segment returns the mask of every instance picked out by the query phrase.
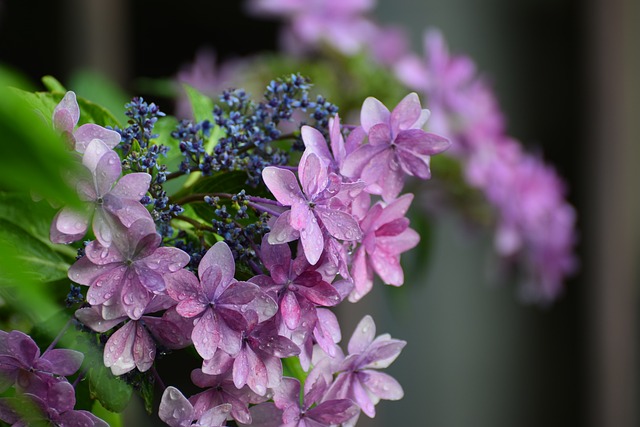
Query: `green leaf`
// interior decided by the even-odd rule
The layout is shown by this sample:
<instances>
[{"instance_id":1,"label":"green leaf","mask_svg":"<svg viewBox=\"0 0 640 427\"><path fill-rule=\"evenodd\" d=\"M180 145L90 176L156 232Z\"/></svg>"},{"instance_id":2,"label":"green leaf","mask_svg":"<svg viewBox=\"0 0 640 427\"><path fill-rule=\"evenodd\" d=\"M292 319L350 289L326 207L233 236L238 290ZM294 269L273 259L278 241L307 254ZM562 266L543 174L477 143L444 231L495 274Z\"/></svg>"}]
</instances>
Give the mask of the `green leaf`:
<instances>
[{"instance_id":1,"label":"green leaf","mask_svg":"<svg viewBox=\"0 0 640 427\"><path fill-rule=\"evenodd\" d=\"M42 82L49 92L60 92L64 93L67 91L63 85L54 77L49 75L42 77Z\"/></svg>"},{"instance_id":2,"label":"green leaf","mask_svg":"<svg viewBox=\"0 0 640 427\"><path fill-rule=\"evenodd\" d=\"M19 283L18 278L30 277L33 280L43 282L57 280L66 277L68 269L70 265L57 253L52 251L51 248L16 225L3 219L0 219L0 247L2 251L11 252L15 265L6 271L0 270L3 274L0 278L0 282L9 283ZM19 276L15 277L15 271L18 267L21 270Z\"/></svg>"},{"instance_id":3,"label":"green leaf","mask_svg":"<svg viewBox=\"0 0 640 427\"><path fill-rule=\"evenodd\" d=\"M185 90L193 110L195 121L200 122L206 120L212 121L212 113L214 105L213 100L207 96L203 94L193 87L187 84L182 84Z\"/></svg>"},{"instance_id":4,"label":"green leaf","mask_svg":"<svg viewBox=\"0 0 640 427\"><path fill-rule=\"evenodd\" d=\"M123 427L123 422L122 417L120 414L109 411L103 407L100 403L100 401L96 400L93 405L91 412L98 417L107 423L111 427Z\"/></svg>"},{"instance_id":5,"label":"green leaf","mask_svg":"<svg viewBox=\"0 0 640 427\"><path fill-rule=\"evenodd\" d=\"M90 394L93 399L97 399L104 408L109 411L118 413L123 411L126 407L130 400L132 395L132 387L121 379L111 374L110 370L103 365L100 360L90 368L88 373Z\"/></svg>"},{"instance_id":6,"label":"green leaf","mask_svg":"<svg viewBox=\"0 0 640 427\"><path fill-rule=\"evenodd\" d=\"M149 375L146 375L141 382L139 391L141 396L143 400L145 409L148 414L152 414L154 409L154 383L150 379Z\"/></svg>"},{"instance_id":7,"label":"green leaf","mask_svg":"<svg viewBox=\"0 0 640 427\"><path fill-rule=\"evenodd\" d=\"M124 104L125 106L132 98L116 84L111 80L96 72L86 70L82 70L74 73L69 80L69 86L78 96L91 101L101 106L112 114L120 123L126 123L128 118L125 114Z\"/></svg>"},{"instance_id":8,"label":"green leaf","mask_svg":"<svg viewBox=\"0 0 640 427\"><path fill-rule=\"evenodd\" d=\"M304 383L308 374L309 373L305 372L300 363L299 357L296 356L282 359L283 369L283 375L286 376L296 378L300 381L302 390L304 387Z\"/></svg>"}]
</instances>

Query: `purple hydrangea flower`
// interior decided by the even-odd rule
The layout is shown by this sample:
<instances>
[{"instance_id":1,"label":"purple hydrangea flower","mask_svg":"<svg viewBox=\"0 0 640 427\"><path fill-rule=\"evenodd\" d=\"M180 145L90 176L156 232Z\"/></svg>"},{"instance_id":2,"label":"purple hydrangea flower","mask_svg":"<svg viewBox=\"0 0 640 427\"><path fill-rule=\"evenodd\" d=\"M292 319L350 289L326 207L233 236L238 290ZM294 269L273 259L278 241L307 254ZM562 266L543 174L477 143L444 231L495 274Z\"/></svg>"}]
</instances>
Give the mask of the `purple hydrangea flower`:
<instances>
[{"instance_id":1,"label":"purple hydrangea flower","mask_svg":"<svg viewBox=\"0 0 640 427\"><path fill-rule=\"evenodd\" d=\"M183 324L174 322L168 317L161 317L143 316L138 320L132 320L127 322L110 336L105 345L103 360L106 367L110 368L114 375L121 375L137 368L140 372L144 372L151 368L155 359L156 349L156 340L168 348L175 349L186 347L190 342L184 332ZM103 333L111 329L118 324L129 319L125 312L121 311L120 316L110 319L104 319L99 306L78 309L75 315L81 322L95 331ZM173 300L165 295L159 295L154 297L144 309L144 314L155 313L168 308L175 304ZM170 339L161 339L169 335L172 335Z\"/></svg>"},{"instance_id":2,"label":"purple hydrangea flower","mask_svg":"<svg viewBox=\"0 0 640 427\"><path fill-rule=\"evenodd\" d=\"M400 260L400 254L416 246L421 236L409 227L409 221L405 215L413 199L413 194L406 194L385 206L381 201L375 204L360 223L364 235L362 242L353 255L352 268L352 275L355 286L349 298L353 302L359 300L371 290L373 283L373 272L375 271L387 285L401 286L405 280Z\"/></svg>"},{"instance_id":3,"label":"purple hydrangea flower","mask_svg":"<svg viewBox=\"0 0 640 427\"><path fill-rule=\"evenodd\" d=\"M94 139L88 145L83 157L83 164L89 173L85 176L78 177L75 185L82 201L86 202L81 210L77 210L66 207L57 213L51 225L50 236L51 241L55 243L70 243L78 240L86 234L90 222L93 216L92 227L95 235L102 245L107 246L111 244L113 236L113 229L120 221L126 228L139 218L146 218L151 221L151 216L144 206L140 203L140 199L148 192L151 176L146 173L132 173L121 177L122 169L118 154L112 150L101 140Z\"/></svg>"},{"instance_id":4,"label":"purple hydrangea flower","mask_svg":"<svg viewBox=\"0 0 640 427\"><path fill-rule=\"evenodd\" d=\"M272 226L269 242L273 244L283 243L300 238L305 255L310 264L316 264L322 255L324 248L324 232L339 240L354 241L361 238L362 233L355 219L348 213L340 200L341 180L337 175L328 173L328 168L315 153L306 153L301 160L298 171L303 191L292 171L271 166L264 169L262 174L264 182L280 204L292 207L280 215Z\"/></svg>"},{"instance_id":5,"label":"purple hydrangea flower","mask_svg":"<svg viewBox=\"0 0 640 427\"><path fill-rule=\"evenodd\" d=\"M235 281L235 263L230 249L225 242L218 242L204 255L198 267L199 280L194 274L184 270L172 275L168 283L167 292L178 304L175 309L181 316L194 319L194 328L192 334L192 339L198 353L206 360L213 358L218 347L231 356L235 355L240 351L242 342L242 332L251 324L266 320L277 312L277 304L254 283Z\"/></svg>"},{"instance_id":6,"label":"purple hydrangea flower","mask_svg":"<svg viewBox=\"0 0 640 427\"><path fill-rule=\"evenodd\" d=\"M284 377L280 386L274 391L274 402L277 407L282 410L282 423L288 427L326 427L341 424L355 417L359 412L359 408L352 400L342 399L322 400L327 389L327 385L322 377L317 377L315 383L306 382L302 403L300 393L300 383L297 379Z\"/></svg>"},{"instance_id":7,"label":"purple hydrangea flower","mask_svg":"<svg viewBox=\"0 0 640 427\"><path fill-rule=\"evenodd\" d=\"M66 381L59 381L52 385L45 397L27 393L12 397L0 399L0 419L16 427L24 427L34 425L38 425L98 427L109 427L108 424L88 411L73 409L76 403L74 387Z\"/></svg>"},{"instance_id":8,"label":"purple hydrangea flower","mask_svg":"<svg viewBox=\"0 0 640 427\"><path fill-rule=\"evenodd\" d=\"M368 417L375 417L375 406L380 399L391 400L397 400L403 397L403 389L395 379L387 374L377 371L380 369L388 367L399 355L406 342L401 340L393 339L386 333L375 338L376 329L373 319L367 315L358 324L348 344L348 355L337 367L338 375L324 396L324 400L339 399L349 399L354 401ZM336 366L334 362L317 365L307 380L315 381L316 376L326 378L325 382L329 383L331 378L331 372L323 372L323 366Z\"/></svg>"},{"instance_id":9,"label":"purple hydrangea flower","mask_svg":"<svg viewBox=\"0 0 640 427\"><path fill-rule=\"evenodd\" d=\"M14 330L10 332L0 331L0 393L15 384L18 389L27 393L45 396L50 386L59 380L55 376L66 376L74 374L81 367L84 355L78 351L67 349L50 349L41 355L39 348L32 338L22 332Z\"/></svg>"},{"instance_id":10,"label":"purple hydrangea flower","mask_svg":"<svg viewBox=\"0 0 640 427\"><path fill-rule=\"evenodd\" d=\"M247 406L251 403L263 403L268 397L261 396L253 392L249 387L245 386L239 389L234 384L231 371L225 373L220 375L209 375L204 373L199 368L191 372L191 380L196 386L207 389L193 396L189 400L192 404L194 408L194 418L199 418L209 410L222 404L231 404L230 414L236 420L244 424L252 424L251 414Z\"/></svg>"},{"instance_id":11,"label":"purple hydrangea flower","mask_svg":"<svg viewBox=\"0 0 640 427\"><path fill-rule=\"evenodd\" d=\"M154 222L145 219L139 219L132 224L130 228L117 227L112 246L106 247L97 241L92 241L85 249L86 255L70 267L68 274L69 278L79 284L90 286L86 296L90 305L110 304L113 298L122 305L128 317L135 320L140 318L154 294L165 293L165 277L170 273L176 272L188 264L190 256L182 250L172 247L161 247L161 237L155 230Z\"/></svg>"},{"instance_id":12,"label":"purple hydrangea flower","mask_svg":"<svg viewBox=\"0 0 640 427\"><path fill-rule=\"evenodd\" d=\"M284 16L290 20L290 25L283 36L285 47L291 52L301 52L314 48L322 41L347 54L354 54L365 45L370 35L374 34L375 30L374 24L360 15L371 9L375 0L348 0L344 1L336 0L317 1L293 0L255 0L249 4L251 11L262 16L267 15Z\"/></svg>"},{"instance_id":13,"label":"purple hydrangea flower","mask_svg":"<svg viewBox=\"0 0 640 427\"><path fill-rule=\"evenodd\" d=\"M199 427L207 427L224 426L227 418L231 410L232 405L228 403L222 404L211 408L198 417L196 417L193 405L184 396L179 390L171 385L164 390L158 412L159 418L171 427L188 427L192 426Z\"/></svg>"},{"instance_id":14,"label":"purple hydrangea flower","mask_svg":"<svg viewBox=\"0 0 640 427\"><path fill-rule=\"evenodd\" d=\"M410 93L391 112L376 98L370 97L365 100L361 112L361 125L368 136L369 143L361 146L346 158L342 171L348 177L362 179L368 186L367 191L373 194L381 194L384 200L389 202L398 196L402 188L405 174L425 179L430 179L430 157L446 150L450 144L448 140L440 136L422 130L429 116L429 111L421 108L417 93Z\"/></svg>"},{"instance_id":15,"label":"purple hydrangea flower","mask_svg":"<svg viewBox=\"0 0 640 427\"><path fill-rule=\"evenodd\" d=\"M96 139L101 141L111 149L115 147L120 142L121 138L119 133L91 123L84 124L76 129L80 116L80 112L75 93L69 90L60 102L54 109L52 116L53 125L55 129L63 134L71 146L76 151L83 154L90 142Z\"/></svg>"}]
</instances>

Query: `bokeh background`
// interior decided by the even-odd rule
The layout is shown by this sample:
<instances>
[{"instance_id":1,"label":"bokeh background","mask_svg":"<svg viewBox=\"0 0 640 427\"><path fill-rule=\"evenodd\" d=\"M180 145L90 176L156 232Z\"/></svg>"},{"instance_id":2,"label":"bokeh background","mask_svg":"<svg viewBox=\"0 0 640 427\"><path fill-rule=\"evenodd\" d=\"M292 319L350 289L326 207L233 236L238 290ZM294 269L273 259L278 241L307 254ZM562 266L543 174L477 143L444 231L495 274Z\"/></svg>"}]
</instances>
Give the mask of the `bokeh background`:
<instances>
[{"instance_id":1,"label":"bokeh background","mask_svg":"<svg viewBox=\"0 0 640 427\"><path fill-rule=\"evenodd\" d=\"M381 332L409 341L406 349L389 370L405 387L405 398L398 402L381 402L375 420L362 419L361 426L555 426L630 427L639 425L638 308L640 181L640 2L629 0L420 0L378 0L376 18L382 23L406 26L416 51L421 51L421 33L428 27L441 28L453 52L468 54L491 80L508 119L509 133L551 162L568 181L570 199L578 211L580 272L567 282L563 297L546 309L521 303L509 283L498 286L490 272L491 233L470 233L453 213L436 221L428 260L420 252L404 257L409 279L401 290L379 287L359 303L339 309L346 337L364 313L372 314ZM38 88L41 75L52 74L73 90L83 71L97 72L128 93L144 95L170 112L168 101L153 86L153 80L174 76L182 65L192 61L199 47L214 47L221 61L277 48L278 22L247 17L240 1L150 0L0 0L0 62L24 74ZM133 402L126 425L147 425L136 418L139 407Z\"/></svg>"}]
</instances>

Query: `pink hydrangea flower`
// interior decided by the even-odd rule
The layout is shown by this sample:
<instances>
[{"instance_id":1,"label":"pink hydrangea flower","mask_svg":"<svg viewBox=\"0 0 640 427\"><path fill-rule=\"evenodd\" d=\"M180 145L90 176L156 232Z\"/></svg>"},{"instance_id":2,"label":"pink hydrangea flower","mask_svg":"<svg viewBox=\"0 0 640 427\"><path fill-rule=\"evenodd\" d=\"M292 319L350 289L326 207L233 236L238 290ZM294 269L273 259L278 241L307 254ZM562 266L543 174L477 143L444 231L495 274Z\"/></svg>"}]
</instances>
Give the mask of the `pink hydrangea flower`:
<instances>
[{"instance_id":1,"label":"pink hydrangea flower","mask_svg":"<svg viewBox=\"0 0 640 427\"><path fill-rule=\"evenodd\" d=\"M375 337L376 329L373 319L367 315L358 324L348 344L348 356L338 364L333 361L318 363L306 381L316 381L316 377L323 377L327 383L331 382L332 374L338 372L337 376L324 396L324 400L339 399L349 399L355 401L366 415L373 418L375 414L375 406L380 399L391 400L400 400L403 396L403 389L393 377L377 370L388 367L399 355L406 342L402 340L393 339L387 334ZM332 368L336 368L334 373Z\"/></svg>"},{"instance_id":2,"label":"pink hydrangea flower","mask_svg":"<svg viewBox=\"0 0 640 427\"><path fill-rule=\"evenodd\" d=\"M409 221L405 215L413 199L413 194L406 194L387 205L379 202L374 205L360 223L364 236L361 244L356 250L353 256L351 271L355 286L349 298L353 302L357 301L371 290L373 283L373 272L375 271L387 285L401 286L404 282L403 268L400 264L400 254L416 246L420 238L419 234L409 227Z\"/></svg>"},{"instance_id":3,"label":"pink hydrangea flower","mask_svg":"<svg viewBox=\"0 0 640 427\"><path fill-rule=\"evenodd\" d=\"M140 199L147 193L152 177L146 173L132 173L121 177L122 169L118 154L112 150L101 140L95 139L87 145L82 161L84 166L89 173L85 176L78 177L75 184L81 199L85 203L81 211L66 207L59 211L53 220L50 231L50 240L55 243L70 243L78 240L84 236L92 219L92 227L97 239L105 246L109 246L112 241L113 228L120 222L127 228L137 219L145 218L151 221L151 216L144 206L140 203Z\"/></svg>"},{"instance_id":4,"label":"pink hydrangea flower","mask_svg":"<svg viewBox=\"0 0 640 427\"><path fill-rule=\"evenodd\" d=\"M324 248L324 232L338 240L354 241L360 239L362 234L356 220L348 213L340 200L341 180L337 175L328 173L328 168L315 153L303 154L298 170L302 191L294 174L288 170L270 166L265 168L262 174L264 182L280 203L291 208L280 215L272 226L269 242L273 244L283 243L300 238L305 255L310 264L315 265L322 255Z\"/></svg>"},{"instance_id":5,"label":"pink hydrangea flower","mask_svg":"<svg viewBox=\"0 0 640 427\"><path fill-rule=\"evenodd\" d=\"M164 390L158 412L159 418L171 427L207 427L224 426L227 418L231 410L232 405L227 403L216 406L208 410L198 417L196 417L194 407L177 388L170 386Z\"/></svg>"},{"instance_id":6,"label":"pink hydrangea flower","mask_svg":"<svg viewBox=\"0 0 640 427\"><path fill-rule=\"evenodd\" d=\"M119 133L91 123L84 124L76 129L80 116L80 112L75 93L69 90L60 102L54 109L52 116L53 125L56 130L62 133L76 151L80 153L84 153L88 145L95 139L102 141L107 146L111 149L115 147L120 141L121 137Z\"/></svg>"},{"instance_id":7,"label":"pink hydrangea flower","mask_svg":"<svg viewBox=\"0 0 640 427\"><path fill-rule=\"evenodd\" d=\"M80 259L69 268L68 277L75 282L90 287L87 293L87 300L91 305L119 303L130 318L136 320L140 318L154 295L165 293L165 278L168 274L178 271L188 264L190 256L182 250L172 247L161 247L161 236L156 232L154 223L146 219L139 219L127 229L118 227L111 246L106 247L97 241L92 241L85 249L86 256Z\"/></svg>"},{"instance_id":8,"label":"pink hydrangea flower","mask_svg":"<svg viewBox=\"0 0 640 427\"><path fill-rule=\"evenodd\" d=\"M389 202L398 196L403 186L405 174L425 179L430 179L430 157L446 150L450 145L448 140L440 136L422 130L429 116L429 111L421 108L420 102L416 93L410 93L391 112L376 98L370 97L365 100L361 112L361 126L367 134L369 143L361 146L346 158L342 171L348 177L362 179L368 186L367 191L373 194L381 194L384 200Z\"/></svg>"},{"instance_id":9,"label":"pink hydrangea flower","mask_svg":"<svg viewBox=\"0 0 640 427\"><path fill-rule=\"evenodd\" d=\"M235 264L231 251L225 242L218 242L208 250L200 262L198 269L199 280L193 273L184 270L170 276L166 292L177 302L176 310L181 316L193 319L195 324L192 334L192 339L197 351L205 361L213 358L218 347L231 356L236 355L242 348L242 333L249 325L263 321L273 316L277 310L277 304L259 288L256 284L238 281L234 278Z\"/></svg>"}]
</instances>

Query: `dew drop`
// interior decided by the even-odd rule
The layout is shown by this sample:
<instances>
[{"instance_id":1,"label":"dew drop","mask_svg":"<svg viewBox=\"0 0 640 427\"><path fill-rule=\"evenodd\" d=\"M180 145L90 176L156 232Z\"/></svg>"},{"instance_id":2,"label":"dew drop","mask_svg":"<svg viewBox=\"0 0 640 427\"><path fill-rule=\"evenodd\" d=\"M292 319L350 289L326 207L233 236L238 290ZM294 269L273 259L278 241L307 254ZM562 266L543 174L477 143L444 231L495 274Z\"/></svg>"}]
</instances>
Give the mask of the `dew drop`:
<instances>
[{"instance_id":1,"label":"dew drop","mask_svg":"<svg viewBox=\"0 0 640 427\"><path fill-rule=\"evenodd\" d=\"M179 263L173 263L168 266L169 271L171 272L175 272L182 268L182 265Z\"/></svg>"},{"instance_id":2,"label":"dew drop","mask_svg":"<svg viewBox=\"0 0 640 427\"><path fill-rule=\"evenodd\" d=\"M169 398L173 400L178 400L180 397L180 392L176 389L173 388L169 389Z\"/></svg>"},{"instance_id":3,"label":"dew drop","mask_svg":"<svg viewBox=\"0 0 640 427\"><path fill-rule=\"evenodd\" d=\"M100 254L100 258L102 259L105 259L108 255L109 254L109 250L105 248L105 250L104 248Z\"/></svg>"},{"instance_id":4,"label":"dew drop","mask_svg":"<svg viewBox=\"0 0 640 427\"><path fill-rule=\"evenodd\" d=\"M87 300L90 305L96 305L97 303L96 299L92 297L91 297Z\"/></svg>"}]
</instances>

